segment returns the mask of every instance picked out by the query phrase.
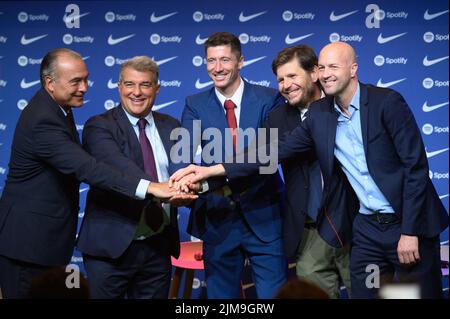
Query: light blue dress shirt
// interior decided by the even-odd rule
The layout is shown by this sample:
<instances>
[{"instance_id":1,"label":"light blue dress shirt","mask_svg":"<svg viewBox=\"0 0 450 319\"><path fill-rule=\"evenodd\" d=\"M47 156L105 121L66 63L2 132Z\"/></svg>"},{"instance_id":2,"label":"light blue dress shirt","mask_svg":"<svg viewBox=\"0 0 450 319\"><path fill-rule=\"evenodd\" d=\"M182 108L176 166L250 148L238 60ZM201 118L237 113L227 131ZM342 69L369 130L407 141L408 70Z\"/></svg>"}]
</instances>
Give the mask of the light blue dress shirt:
<instances>
[{"instance_id":1,"label":"light blue dress shirt","mask_svg":"<svg viewBox=\"0 0 450 319\"><path fill-rule=\"evenodd\" d=\"M353 97L348 110L351 115L347 116L340 110L338 105L334 101L334 108L339 115L337 127L334 154L340 163L342 168L355 192L360 202L360 208L359 212L363 214L373 214L375 211L387 213L393 213L394 211L388 201L382 193L369 173L364 148L362 137L360 113L360 88L358 83L357 89Z\"/></svg>"}]
</instances>

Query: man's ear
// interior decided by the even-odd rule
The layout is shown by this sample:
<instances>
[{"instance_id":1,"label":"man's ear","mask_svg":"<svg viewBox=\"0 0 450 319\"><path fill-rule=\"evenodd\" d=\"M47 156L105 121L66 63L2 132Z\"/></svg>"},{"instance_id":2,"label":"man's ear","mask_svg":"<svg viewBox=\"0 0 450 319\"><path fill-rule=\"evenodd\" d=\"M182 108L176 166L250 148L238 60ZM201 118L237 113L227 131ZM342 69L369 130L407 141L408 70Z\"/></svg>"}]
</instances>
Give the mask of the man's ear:
<instances>
[{"instance_id":1,"label":"man's ear","mask_svg":"<svg viewBox=\"0 0 450 319\"><path fill-rule=\"evenodd\" d=\"M49 76L45 76L44 79L45 87L48 91L53 92L54 90L54 81L55 83L54 79Z\"/></svg>"},{"instance_id":2,"label":"man's ear","mask_svg":"<svg viewBox=\"0 0 450 319\"><path fill-rule=\"evenodd\" d=\"M356 75L358 67L358 64L357 63L353 63L351 66L351 76L353 79Z\"/></svg>"},{"instance_id":3,"label":"man's ear","mask_svg":"<svg viewBox=\"0 0 450 319\"><path fill-rule=\"evenodd\" d=\"M313 83L317 82L319 77L318 76L318 66L314 66L313 70L310 73L311 78Z\"/></svg>"},{"instance_id":4,"label":"man's ear","mask_svg":"<svg viewBox=\"0 0 450 319\"><path fill-rule=\"evenodd\" d=\"M242 54L241 57L240 56L238 64L238 68L240 71L243 67L244 63L244 57Z\"/></svg>"}]
</instances>

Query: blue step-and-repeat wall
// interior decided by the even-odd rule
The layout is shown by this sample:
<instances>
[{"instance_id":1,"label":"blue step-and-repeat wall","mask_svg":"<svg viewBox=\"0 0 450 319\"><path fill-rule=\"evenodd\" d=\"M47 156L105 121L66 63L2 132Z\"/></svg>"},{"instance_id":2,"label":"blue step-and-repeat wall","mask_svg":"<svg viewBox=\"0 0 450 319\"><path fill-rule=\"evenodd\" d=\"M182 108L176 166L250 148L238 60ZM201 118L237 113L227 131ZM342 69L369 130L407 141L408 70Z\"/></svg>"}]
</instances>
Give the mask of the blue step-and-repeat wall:
<instances>
[{"instance_id":1,"label":"blue step-and-repeat wall","mask_svg":"<svg viewBox=\"0 0 450 319\"><path fill-rule=\"evenodd\" d=\"M248 81L276 88L276 80L271 71L271 62L280 48L301 43L310 45L318 52L327 43L338 40L348 42L357 51L359 66L359 77L361 81L395 89L403 95L413 111L425 142L430 168L429 174L447 210L449 201L449 124L448 120L449 96L449 6L447 0L419 1L381 0L365 1L334 1L330 0L304 1L295 0L273 1L268 0L212 2L171 0L173 1L0 1L0 193L3 188L8 169L11 142L16 122L22 110L39 87L39 65L45 53L56 47L68 47L81 53L90 71L89 86L84 107L75 111L77 127L80 133L87 118L118 105L117 83L120 64L127 59L136 55L149 55L159 64L161 89L154 109L180 118L186 96L208 88L212 85L205 69L203 44L209 35L216 31L228 31L238 35L242 43L245 62L242 74ZM182 241L196 240L185 233L189 212L182 208L179 217ZM202 297L203 277L200 271L194 281L194 297ZM80 187L81 200L80 207L84 209L87 184ZM71 261L82 267L82 259L76 250ZM441 245L448 245L448 228L441 236ZM83 215L82 210L79 215L81 221ZM444 288L448 291L448 280Z\"/></svg>"}]
</instances>

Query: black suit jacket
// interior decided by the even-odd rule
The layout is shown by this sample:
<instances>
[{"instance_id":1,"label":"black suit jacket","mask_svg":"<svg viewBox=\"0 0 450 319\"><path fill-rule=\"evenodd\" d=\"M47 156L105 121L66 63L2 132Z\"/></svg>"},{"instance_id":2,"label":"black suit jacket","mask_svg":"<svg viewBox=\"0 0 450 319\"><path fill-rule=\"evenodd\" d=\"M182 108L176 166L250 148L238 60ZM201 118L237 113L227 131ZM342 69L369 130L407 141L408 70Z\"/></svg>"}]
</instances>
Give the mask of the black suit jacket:
<instances>
[{"instance_id":1,"label":"black suit jacket","mask_svg":"<svg viewBox=\"0 0 450 319\"><path fill-rule=\"evenodd\" d=\"M84 253L94 256L117 258L125 251L132 241L138 225L140 215L147 202L133 199L95 187L90 189L87 197L85 214L78 238L77 248ZM118 106L100 115L92 117L86 122L83 132L83 145L86 150L99 161L104 162L132 176L138 177L144 175L144 166L141 149L138 138L122 107ZM170 140L170 132L179 126L179 122L170 116L159 113L153 112L154 121L170 162L170 150L175 141ZM171 222L164 233L170 243L170 253L177 258L179 254L179 236L177 218L177 209L171 208ZM151 181L150 176L146 178Z\"/></svg>"},{"instance_id":2,"label":"black suit jacket","mask_svg":"<svg viewBox=\"0 0 450 319\"><path fill-rule=\"evenodd\" d=\"M285 160L281 161L282 168L285 184L286 209L283 212L283 231L285 250L288 257L291 258L295 257L303 234L304 225L307 214L309 189L309 166L317 159L313 151L309 151L304 154ZM269 113L268 119L266 125L267 128L277 128L279 136L291 131L299 125L300 121L300 111L295 107L288 104L284 104L279 106Z\"/></svg>"},{"instance_id":3,"label":"black suit jacket","mask_svg":"<svg viewBox=\"0 0 450 319\"><path fill-rule=\"evenodd\" d=\"M21 114L16 127L13 140L7 180L0 202L0 255L42 265L66 265L70 260L74 247L79 205L79 181L111 190L126 196L134 196L140 178L136 176L128 176L97 161L82 149L76 132L72 131L61 109L45 90L41 88Z\"/></svg>"},{"instance_id":4,"label":"black suit jacket","mask_svg":"<svg viewBox=\"0 0 450 319\"><path fill-rule=\"evenodd\" d=\"M448 226L448 215L428 176L428 165L425 151L420 132L412 113L402 96L394 90L375 87L360 83L360 106L363 141L367 163L370 174L401 220L401 232L405 234L429 237L435 237ZM321 219L328 219L332 221L339 240L331 238L325 239L330 243L338 244L346 239L350 239L353 219L352 209L341 211L346 206L360 206L352 191L351 185L342 178L343 173L336 161L334 152L338 113L334 110L333 97L326 97L314 103L306 120L289 134L282 137L279 144L279 159L284 160L293 157L302 152L314 148L319 161L324 180ZM224 164L228 177L239 177L257 171L257 165L245 164ZM332 187L336 184L343 184L338 187Z\"/></svg>"}]
</instances>

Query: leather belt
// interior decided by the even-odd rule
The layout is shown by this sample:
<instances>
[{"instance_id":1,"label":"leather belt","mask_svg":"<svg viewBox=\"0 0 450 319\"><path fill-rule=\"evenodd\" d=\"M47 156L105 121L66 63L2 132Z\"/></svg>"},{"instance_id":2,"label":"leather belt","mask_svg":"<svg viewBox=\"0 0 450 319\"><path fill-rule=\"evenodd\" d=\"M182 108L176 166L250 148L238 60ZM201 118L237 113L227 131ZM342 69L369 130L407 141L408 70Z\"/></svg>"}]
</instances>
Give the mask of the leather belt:
<instances>
[{"instance_id":1,"label":"leather belt","mask_svg":"<svg viewBox=\"0 0 450 319\"><path fill-rule=\"evenodd\" d=\"M394 213L386 213L374 212L374 214L368 215L367 216L373 220L377 221L380 224L388 224L393 223L399 221L399 220L398 216Z\"/></svg>"}]
</instances>

